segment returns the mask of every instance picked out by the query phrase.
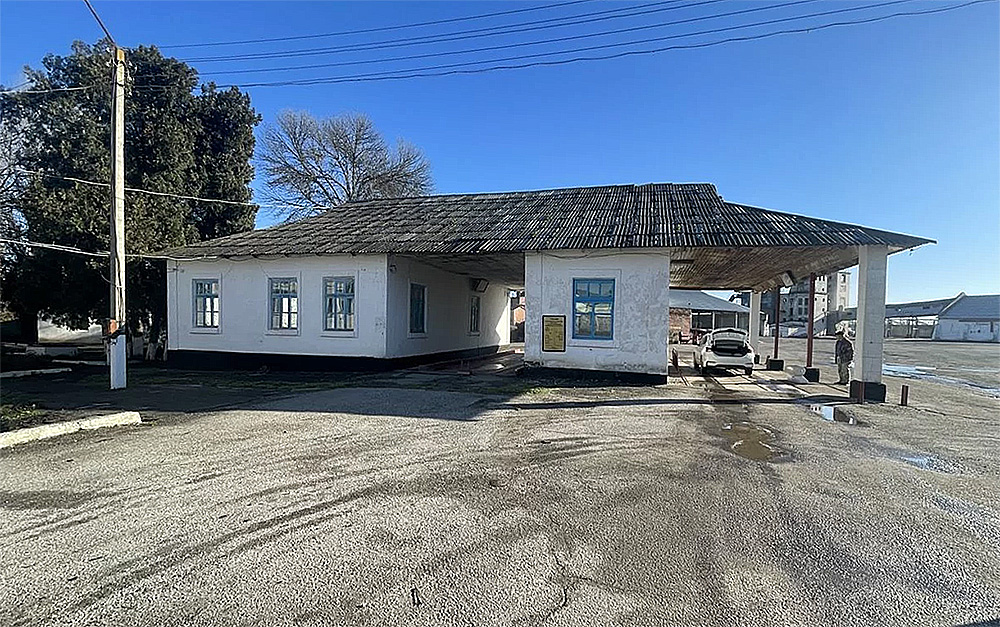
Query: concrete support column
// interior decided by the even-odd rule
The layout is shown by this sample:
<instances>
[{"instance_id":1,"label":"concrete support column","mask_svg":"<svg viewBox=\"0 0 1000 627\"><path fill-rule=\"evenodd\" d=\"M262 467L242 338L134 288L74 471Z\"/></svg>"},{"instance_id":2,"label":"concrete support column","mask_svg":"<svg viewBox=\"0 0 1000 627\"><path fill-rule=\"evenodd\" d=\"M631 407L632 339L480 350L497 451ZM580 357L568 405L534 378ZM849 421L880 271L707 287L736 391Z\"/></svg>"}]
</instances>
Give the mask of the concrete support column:
<instances>
[{"instance_id":1,"label":"concrete support column","mask_svg":"<svg viewBox=\"0 0 1000 627\"><path fill-rule=\"evenodd\" d=\"M750 306L748 330L750 341L755 353L759 355L759 346L761 311L761 293L756 291L750 291Z\"/></svg>"},{"instance_id":2,"label":"concrete support column","mask_svg":"<svg viewBox=\"0 0 1000 627\"><path fill-rule=\"evenodd\" d=\"M884 246L860 246L859 251L858 296L857 319L857 335L855 339L855 366L854 379L851 383L852 396L858 396L863 385L865 399L880 402L885 401L885 386L881 383L884 339L888 249Z\"/></svg>"}]
</instances>

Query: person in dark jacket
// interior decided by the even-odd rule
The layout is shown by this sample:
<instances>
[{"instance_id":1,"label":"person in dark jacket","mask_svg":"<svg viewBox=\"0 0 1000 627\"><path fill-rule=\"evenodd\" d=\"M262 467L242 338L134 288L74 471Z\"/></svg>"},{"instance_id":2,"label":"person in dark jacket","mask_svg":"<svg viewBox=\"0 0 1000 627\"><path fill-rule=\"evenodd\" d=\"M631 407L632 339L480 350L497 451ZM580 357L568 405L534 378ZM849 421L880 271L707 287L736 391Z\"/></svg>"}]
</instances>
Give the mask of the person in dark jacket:
<instances>
[{"instance_id":1,"label":"person in dark jacket","mask_svg":"<svg viewBox=\"0 0 1000 627\"><path fill-rule=\"evenodd\" d=\"M838 384L844 385L849 384L851 375L851 367L854 357L854 347L852 343L841 330L836 333L837 339L835 349L835 357L838 368L838 373L839 377Z\"/></svg>"}]
</instances>

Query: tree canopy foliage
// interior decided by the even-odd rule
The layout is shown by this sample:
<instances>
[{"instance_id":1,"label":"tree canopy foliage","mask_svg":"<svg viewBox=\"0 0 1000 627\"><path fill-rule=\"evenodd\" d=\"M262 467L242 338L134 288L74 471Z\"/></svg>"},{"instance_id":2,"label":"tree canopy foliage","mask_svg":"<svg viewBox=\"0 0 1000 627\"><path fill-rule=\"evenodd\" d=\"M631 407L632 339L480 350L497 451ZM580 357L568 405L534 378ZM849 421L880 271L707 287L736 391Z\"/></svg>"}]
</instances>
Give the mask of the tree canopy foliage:
<instances>
[{"instance_id":1,"label":"tree canopy foliage","mask_svg":"<svg viewBox=\"0 0 1000 627\"><path fill-rule=\"evenodd\" d=\"M16 187L5 191L4 206L13 216L20 236L28 240L72 246L89 251L109 251L110 189L66 181L60 176L95 181L110 181L111 47L104 41L91 46L77 41L70 56L46 55L40 69L26 68L31 91L82 87L86 90L42 93L4 92L0 102L3 126L17 130L18 148L9 165L49 176L18 174ZM155 47L142 46L126 51L125 178L127 187L248 203L252 200L254 129L260 120L247 95L235 88L220 91L212 83L198 87L198 72L183 62L163 56ZM3 299L14 311L41 313L63 324L79 327L107 316L109 293L107 260L47 250L17 248L4 259ZM196 201L126 192L126 254L143 254L254 228L257 207ZM133 328L152 326L155 334L165 314L165 263L131 256L126 266L128 324Z\"/></svg>"},{"instance_id":2,"label":"tree canopy foliage","mask_svg":"<svg viewBox=\"0 0 1000 627\"><path fill-rule=\"evenodd\" d=\"M419 149L401 140L393 148L388 145L367 115L351 114L318 119L305 112L285 111L279 114L276 124L267 126L262 141L261 159L270 199L286 208L274 212L288 220L314 215L346 202L427 194L432 190L430 165Z\"/></svg>"}]
</instances>

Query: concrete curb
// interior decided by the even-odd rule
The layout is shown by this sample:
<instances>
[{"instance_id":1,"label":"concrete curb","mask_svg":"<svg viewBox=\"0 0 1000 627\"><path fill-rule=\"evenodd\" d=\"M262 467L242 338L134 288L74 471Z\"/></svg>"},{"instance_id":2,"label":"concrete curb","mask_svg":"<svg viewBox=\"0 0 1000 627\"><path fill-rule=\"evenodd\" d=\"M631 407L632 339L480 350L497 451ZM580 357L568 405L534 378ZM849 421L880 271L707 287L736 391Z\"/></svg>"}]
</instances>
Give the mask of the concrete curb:
<instances>
[{"instance_id":1,"label":"concrete curb","mask_svg":"<svg viewBox=\"0 0 1000 627\"><path fill-rule=\"evenodd\" d=\"M108 427L142 423L139 412L127 411L81 419L26 428L0 434L0 448L9 447L32 441L50 438L75 432L86 429L90 430Z\"/></svg>"},{"instance_id":2,"label":"concrete curb","mask_svg":"<svg viewBox=\"0 0 1000 627\"><path fill-rule=\"evenodd\" d=\"M50 369L43 369L25 370L4 372L0 373L0 378L15 378L35 375L71 372L72 368L54 368Z\"/></svg>"}]
</instances>

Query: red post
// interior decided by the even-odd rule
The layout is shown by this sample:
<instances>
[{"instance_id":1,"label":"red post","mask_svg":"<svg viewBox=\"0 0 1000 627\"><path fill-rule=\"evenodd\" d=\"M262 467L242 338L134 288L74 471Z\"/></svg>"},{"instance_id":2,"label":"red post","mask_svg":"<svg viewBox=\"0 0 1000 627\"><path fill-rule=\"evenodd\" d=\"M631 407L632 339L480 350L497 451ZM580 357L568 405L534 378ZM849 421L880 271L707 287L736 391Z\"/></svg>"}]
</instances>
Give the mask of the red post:
<instances>
[{"instance_id":1,"label":"red post","mask_svg":"<svg viewBox=\"0 0 1000 627\"><path fill-rule=\"evenodd\" d=\"M909 385L903 384L901 388L901 393L900 406L908 406L908 399Z\"/></svg>"},{"instance_id":2,"label":"red post","mask_svg":"<svg viewBox=\"0 0 1000 627\"><path fill-rule=\"evenodd\" d=\"M811 273L809 279L809 294L808 311L807 334L806 368L811 368L813 364L813 350L814 328L815 292L815 274Z\"/></svg>"},{"instance_id":3,"label":"red post","mask_svg":"<svg viewBox=\"0 0 1000 627\"><path fill-rule=\"evenodd\" d=\"M778 359L779 340L780 330L780 304L781 293L780 286L775 288L774 293L774 354L773 358Z\"/></svg>"}]
</instances>

